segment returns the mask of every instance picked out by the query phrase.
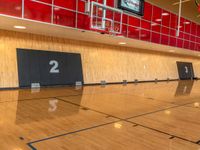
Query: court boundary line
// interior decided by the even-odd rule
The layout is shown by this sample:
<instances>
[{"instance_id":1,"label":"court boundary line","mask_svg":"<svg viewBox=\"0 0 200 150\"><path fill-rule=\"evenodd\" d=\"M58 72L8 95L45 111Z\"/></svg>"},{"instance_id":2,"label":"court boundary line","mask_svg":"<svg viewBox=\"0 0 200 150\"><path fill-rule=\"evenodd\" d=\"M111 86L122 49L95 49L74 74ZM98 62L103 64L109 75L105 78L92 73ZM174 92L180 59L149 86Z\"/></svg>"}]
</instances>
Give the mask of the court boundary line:
<instances>
[{"instance_id":1,"label":"court boundary line","mask_svg":"<svg viewBox=\"0 0 200 150\"><path fill-rule=\"evenodd\" d=\"M166 108L151 112L142 114L135 116L123 119L106 113L92 109L88 107L83 106L72 102L70 102L59 97L68 97L79 96L83 94L79 94L75 95L61 96L55 97L47 97L50 98L54 98L64 102L67 103L78 106L83 108L87 108L88 110L96 112L102 114L109 116L107 117L112 117L119 120L108 123L101 124L99 125L86 128L62 134L50 137L49 137L42 139L27 143L28 146L33 150L37 150L32 144L48 140L55 138L72 134L77 133L83 131L89 130L95 128L96 128L107 125L117 122L123 121L131 123L148 129L157 132L174 137L180 139L184 141L191 142L191 143L199 145L198 143L181 137L165 132L149 127L138 123L133 122L128 120L130 119L147 115L159 112L166 110L175 108L182 107L189 104L192 104L193 102L182 104L180 105L176 104L172 104L176 106ZM32 99L25 99L28 100L34 100ZM46 98L41 98L44 99L48 99ZM22 101L24 100L19 100Z\"/></svg>"},{"instance_id":2,"label":"court boundary line","mask_svg":"<svg viewBox=\"0 0 200 150\"><path fill-rule=\"evenodd\" d=\"M88 107L86 107L82 105L77 104L64 100L65 99L54 97L57 99L66 103L70 104L84 108L86 108L90 110L91 111L105 115L111 117L121 120L124 118L117 117L103 112L93 109L92 109Z\"/></svg>"},{"instance_id":3,"label":"court boundary line","mask_svg":"<svg viewBox=\"0 0 200 150\"><path fill-rule=\"evenodd\" d=\"M170 136L169 139L177 138L178 139L191 143L196 145L200 145L198 142L200 141L195 142L181 137L172 135L168 133L163 132L159 130L154 129L140 124L136 123L126 120L119 120L111 122L98 125L89 127L88 128L84 128L79 130L77 130L70 132L65 133L53 136L38 140L27 143L26 143L28 147L32 149L33 150L37 150L37 148L33 146L33 144L38 143L45 141L52 140L50 139L55 139L57 138L66 136L81 132L87 131L93 129L101 127L112 124L118 122L122 121L127 122L136 126L140 126L146 129L152 130L152 131L160 133L166 135Z\"/></svg>"},{"instance_id":4,"label":"court boundary line","mask_svg":"<svg viewBox=\"0 0 200 150\"><path fill-rule=\"evenodd\" d=\"M187 108L186 104L187 105L194 103L192 102L188 103L187 103L179 105L174 104L175 106L167 108L162 109L155 111L154 111L147 113L142 114L131 117L126 118L126 120L127 120L139 117L152 114L155 113L164 111L169 109L173 109L181 107L183 107Z\"/></svg>"},{"instance_id":5,"label":"court boundary line","mask_svg":"<svg viewBox=\"0 0 200 150\"><path fill-rule=\"evenodd\" d=\"M30 142L27 143L27 144L29 147L30 148L33 150L37 150L38 149L34 147L33 144L49 140L64 136L70 135L81 132L86 131L92 129L93 129L104 126L118 122L123 121L121 120L116 120L118 121L114 121L106 123L101 124L94 126L92 126L90 127L77 130L65 133L53 136L52 136L45 138Z\"/></svg>"},{"instance_id":6,"label":"court boundary line","mask_svg":"<svg viewBox=\"0 0 200 150\"><path fill-rule=\"evenodd\" d=\"M146 126L145 126L141 124L130 121L128 120L130 119L143 116L159 112L164 111L170 109L174 109L180 107L185 107L185 105L191 104L194 102L187 103L180 105L176 105L172 107L166 108L151 112L142 114L141 115L137 115L132 117L126 118L122 118L111 115L103 112L92 109L88 107L85 107L81 105L70 102L69 101L58 98L56 99L60 100L59 99L67 103L69 103L83 108L87 108L91 111L94 111L98 113L101 113L108 116L118 119L120 119L120 121L124 121L138 125L148 129L153 130L157 132L162 133L167 135L172 136L176 138L182 139L182 140L190 142L194 144L197 144L197 142L186 139L182 137L177 136L166 132L162 131Z\"/></svg>"},{"instance_id":7,"label":"court boundary line","mask_svg":"<svg viewBox=\"0 0 200 150\"><path fill-rule=\"evenodd\" d=\"M179 105L177 104L173 104L171 105L175 105L171 107L168 107L154 111L153 111L146 113L141 114L126 118L122 118L109 114L103 112L87 107L85 107L85 106L74 103L61 98L62 97L53 97L59 100L63 101L67 103L75 105L80 107L87 108L92 111L93 111L104 114L105 115L107 115L113 117L117 119L126 120L134 118L143 116L159 112L164 111L170 109L174 109L180 107L184 107L188 108L184 105L188 105L193 103L195 101ZM170 104L172 103L168 103Z\"/></svg>"},{"instance_id":8,"label":"court boundary line","mask_svg":"<svg viewBox=\"0 0 200 150\"><path fill-rule=\"evenodd\" d=\"M164 100L162 100L159 98L160 99L149 97L143 97L140 95L133 94L125 93L122 95L135 96L141 97L146 99L153 98L150 100L155 101L156 101L156 100L160 102L171 104L176 105L183 105L181 104L177 104L173 102L169 102ZM194 102L196 101L194 100L200 98L200 96L198 97L193 98L189 99Z\"/></svg>"},{"instance_id":9,"label":"court boundary line","mask_svg":"<svg viewBox=\"0 0 200 150\"><path fill-rule=\"evenodd\" d=\"M187 139L186 138L171 134L157 129L146 126L139 123L133 122L134 121L124 120L127 122L132 123L145 128L151 130L161 133L165 134L174 138L181 139L181 140L189 142L195 144L200 145L200 144L197 143L197 142Z\"/></svg>"},{"instance_id":10,"label":"court boundary line","mask_svg":"<svg viewBox=\"0 0 200 150\"><path fill-rule=\"evenodd\" d=\"M123 119L106 113L85 107L81 105L70 102L57 97L52 97L67 103L78 106L82 108L86 108L91 111L92 111L105 115L109 117L112 117L119 120L115 121L98 125L86 128L85 128L78 130L70 132L57 135L48 137L46 138L41 139L30 142L27 143L28 147L32 149L32 150L36 150L38 149L34 147L33 144L49 140L60 137L70 135L75 133L79 133L80 132L85 131L107 125L122 121L129 122L129 123L137 125L153 131L167 135L171 137L173 137L185 141L198 145L200 145L197 143L198 141L195 142L182 137L177 136L172 134L155 129L138 123L133 122L128 120L130 119L151 114L158 112L160 112L166 110L175 108L182 107L185 105L187 105L193 103L193 102L185 104L179 105L178 105L171 107L163 109L157 111L151 112L136 116Z\"/></svg>"},{"instance_id":11,"label":"court boundary line","mask_svg":"<svg viewBox=\"0 0 200 150\"><path fill-rule=\"evenodd\" d=\"M0 104L3 103L16 102L26 101L37 100L44 99L57 98L54 96L50 97L46 97L36 98L32 98L28 99L30 98L26 99L22 99L16 100L6 101L0 102ZM64 96L66 95L60 96L57 97L68 97L79 96L83 94L77 94L75 95L68 95Z\"/></svg>"}]
</instances>

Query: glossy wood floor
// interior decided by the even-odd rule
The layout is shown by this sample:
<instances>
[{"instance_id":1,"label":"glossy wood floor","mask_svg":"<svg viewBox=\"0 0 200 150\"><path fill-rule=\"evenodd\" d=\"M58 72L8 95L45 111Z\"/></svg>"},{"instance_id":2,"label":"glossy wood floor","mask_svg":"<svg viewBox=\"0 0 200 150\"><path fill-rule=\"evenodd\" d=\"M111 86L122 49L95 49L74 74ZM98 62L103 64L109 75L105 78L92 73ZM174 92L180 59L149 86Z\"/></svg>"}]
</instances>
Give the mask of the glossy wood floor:
<instances>
[{"instance_id":1,"label":"glossy wood floor","mask_svg":"<svg viewBox=\"0 0 200 150\"><path fill-rule=\"evenodd\" d=\"M90 86L86 86L82 88L68 87L46 88L33 90L29 89L4 91L0 91L0 150L113 150L111 149L120 150L200 150L200 81L176 81L172 82L145 83L122 85Z\"/></svg>"}]
</instances>

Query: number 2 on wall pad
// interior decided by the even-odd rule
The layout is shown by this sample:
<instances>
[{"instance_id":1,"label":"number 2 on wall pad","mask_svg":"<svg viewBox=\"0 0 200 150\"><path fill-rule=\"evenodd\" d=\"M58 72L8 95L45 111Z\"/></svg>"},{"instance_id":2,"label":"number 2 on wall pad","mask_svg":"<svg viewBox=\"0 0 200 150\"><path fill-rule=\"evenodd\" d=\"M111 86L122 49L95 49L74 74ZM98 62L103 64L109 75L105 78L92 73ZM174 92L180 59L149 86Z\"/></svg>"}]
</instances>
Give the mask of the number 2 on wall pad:
<instances>
[{"instance_id":1,"label":"number 2 on wall pad","mask_svg":"<svg viewBox=\"0 0 200 150\"><path fill-rule=\"evenodd\" d=\"M48 64L52 66L50 70L50 73L59 73L59 68L58 70L59 65L58 61L54 60L52 60L49 62L50 63Z\"/></svg>"}]
</instances>

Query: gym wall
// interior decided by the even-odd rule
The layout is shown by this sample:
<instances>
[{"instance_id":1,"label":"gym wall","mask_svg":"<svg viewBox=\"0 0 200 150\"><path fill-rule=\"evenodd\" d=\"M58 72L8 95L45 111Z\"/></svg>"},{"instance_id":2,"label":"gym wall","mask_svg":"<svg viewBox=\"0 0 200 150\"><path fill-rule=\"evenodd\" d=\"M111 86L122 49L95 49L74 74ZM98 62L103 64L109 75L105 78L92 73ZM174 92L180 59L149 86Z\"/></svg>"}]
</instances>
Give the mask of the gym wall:
<instances>
[{"instance_id":1,"label":"gym wall","mask_svg":"<svg viewBox=\"0 0 200 150\"><path fill-rule=\"evenodd\" d=\"M118 46L112 46L79 41L77 41L60 38L44 36L17 32L12 31L0 30L0 88L17 87L19 86L18 78L17 57L16 48L29 49L45 50L52 51L67 52L80 53L82 58L83 73L84 83L98 83L102 80L106 80L108 82L122 82L122 80L132 81L136 79L141 80L153 80L156 78L159 80L164 80L168 78L173 79L178 79L178 73L177 68L176 61L193 62L194 72L195 76L200 77L200 59L196 57L189 57L179 55L163 53L155 52L131 48L126 48Z\"/></svg>"}]
</instances>

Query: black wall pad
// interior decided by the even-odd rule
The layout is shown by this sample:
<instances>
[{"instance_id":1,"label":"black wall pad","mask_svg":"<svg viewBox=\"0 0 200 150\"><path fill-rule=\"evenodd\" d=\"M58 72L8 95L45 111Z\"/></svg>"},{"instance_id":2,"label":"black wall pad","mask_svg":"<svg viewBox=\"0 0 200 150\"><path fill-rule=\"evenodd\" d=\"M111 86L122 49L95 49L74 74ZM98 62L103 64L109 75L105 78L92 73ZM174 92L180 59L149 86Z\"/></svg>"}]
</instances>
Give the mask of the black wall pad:
<instances>
[{"instance_id":1,"label":"black wall pad","mask_svg":"<svg viewBox=\"0 0 200 150\"><path fill-rule=\"evenodd\" d=\"M193 66L191 62L181 62L177 61L176 64L177 62L177 66L179 77L179 79L183 80L194 79L195 75L194 76Z\"/></svg>"},{"instance_id":2,"label":"black wall pad","mask_svg":"<svg viewBox=\"0 0 200 150\"><path fill-rule=\"evenodd\" d=\"M17 49L18 72L19 82L19 86L22 87L30 87L32 82L33 83L40 83L41 86L45 86L66 85L74 85L76 81L80 81L83 82L82 64L81 60L81 56L80 54L72 53L54 52L50 51L32 50L22 49Z\"/></svg>"}]
</instances>

